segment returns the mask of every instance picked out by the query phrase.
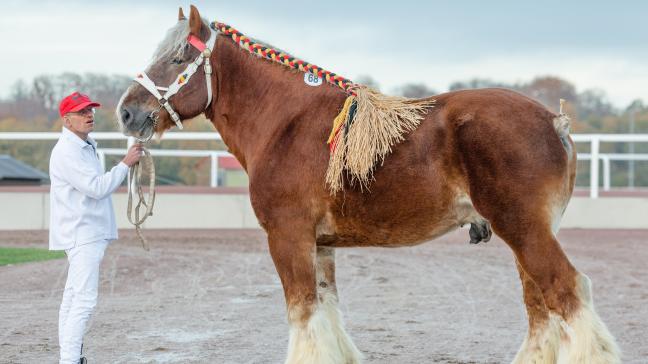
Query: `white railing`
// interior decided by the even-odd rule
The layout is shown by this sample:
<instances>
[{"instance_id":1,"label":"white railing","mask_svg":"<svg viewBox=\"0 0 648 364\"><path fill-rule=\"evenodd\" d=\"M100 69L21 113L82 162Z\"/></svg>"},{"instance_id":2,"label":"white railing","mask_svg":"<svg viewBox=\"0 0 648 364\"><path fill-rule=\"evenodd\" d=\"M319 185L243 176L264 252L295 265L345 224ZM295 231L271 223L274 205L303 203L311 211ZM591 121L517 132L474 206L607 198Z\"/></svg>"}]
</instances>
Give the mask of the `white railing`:
<instances>
[{"instance_id":1,"label":"white railing","mask_svg":"<svg viewBox=\"0 0 648 364\"><path fill-rule=\"evenodd\" d=\"M152 156L190 157L210 157L211 162L210 175L210 187L219 187L218 178L218 158L225 156L233 156L229 153L224 151L204 150L184 150L162 149L149 149ZM97 151L103 168L105 169L105 155L113 155L124 156L127 149L107 148L99 148Z\"/></svg>"},{"instance_id":2,"label":"white railing","mask_svg":"<svg viewBox=\"0 0 648 364\"><path fill-rule=\"evenodd\" d=\"M600 153L600 142L648 142L648 134L571 134L572 139L577 143L590 143L590 153L579 153L578 158L584 160L590 160L590 197L595 198L599 197L599 161L603 161L603 190L610 190L610 161L614 160L637 161L648 161L648 154L610 154ZM225 151L175 150L152 150L152 155L187 157L211 157L211 186L217 186L218 156L231 155ZM61 134L57 132L0 132L0 140L57 140ZM163 140L222 140L220 134L213 132L170 132L163 135ZM128 138L119 132L95 132L90 135L97 140L125 140L128 146L134 142L134 138ZM114 149L100 149L103 155L123 155L124 150Z\"/></svg>"},{"instance_id":3,"label":"white railing","mask_svg":"<svg viewBox=\"0 0 648 364\"><path fill-rule=\"evenodd\" d=\"M611 169L610 162L614 160L615 161L648 161L648 154L631 154L627 153L623 154L613 153L599 153L599 159L602 163L603 167L603 190L608 192L611 188ZM578 153L578 160L592 160L591 154L587 153Z\"/></svg>"},{"instance_id":4,"label":"white railing","mask_svg":"<svg viewBox=\"0 0 648 364\"><path fill-rule=\"evenodd\" d=\"M57 132L0 132L0 140L56 140L60 137L61 133ZM162 140L223 140L218 132L170 132L164 134ZM96 140L123 140L125 141L129 139L134 140L118 132L94 132L89 135Z\"/></svg>"},{"instance_id":5,"label":"white railing","mask_svg":"<svg viewBox=\"0 0 648 364\"><path fill-rule=\"evenodd\" d=\"M575 143L581 143L586 142L590 143L590 151L589 155L590 165L590 198L598 198L599 194L599 160L601 159L600 146L600 142L648 142L648 134L573 134L571 136ZM636 156L636 154L631 154L614 154L613 155L631 159L623 159L619 158L618 160L643 160L641 159L633 159L636 157L628 157L631 156ZM608 184L609 187L609 164L606 166L604 158L604 169L607 168L607 174Z\"/></svg>"},{"instance_id":6,"label":"white railing","mask_svg":"<svg viewBox=\"0 0 648 364\"><path fill-rule=\"evenodd\" d=\"M218 187L218 158L225 156L233 156L229 153L224 151L210 150L186 150L150 149L152 156L193 157L210 157L211 162L210 175L210 187ZM60 133L56 132L0 132L0 140L56 140L60 137ZM163 135L163 140L213 140L218 141L222 139L219 133L213 132L183 132L181 133L167 133ZM127 137L121 133L115 132L94 132L89 135L96 140L122 140L126 142L126 147L132 145L136 139ZM110 148L100 148L96 151L99 156L102 167L105 169L105 155L117 155L121 156L125 155L126 149Z\"/></svg>"}]
</instances>

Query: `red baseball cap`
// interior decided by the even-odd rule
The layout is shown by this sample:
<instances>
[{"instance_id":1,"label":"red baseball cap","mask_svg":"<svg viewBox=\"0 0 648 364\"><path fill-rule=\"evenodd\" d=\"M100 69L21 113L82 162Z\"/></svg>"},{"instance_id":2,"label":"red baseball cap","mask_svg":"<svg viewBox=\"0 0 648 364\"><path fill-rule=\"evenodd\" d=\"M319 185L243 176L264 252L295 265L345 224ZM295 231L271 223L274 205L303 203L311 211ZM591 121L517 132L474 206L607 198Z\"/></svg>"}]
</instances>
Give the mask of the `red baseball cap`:
<instances>
[{"instance_id":1,"label":"red baseball cap","mask_svg":"<svg viewBox=\"0 0 648 364\"><path fill-rule=\"evenodd\" d=\"M61 117L62 117L69 112L76 112L81 110L89 106L96 107L100 107L101 104L93 101L86 95L82 94L78 92L75 92L62 99L59 105L59 113Z\"/></svg>"}]
</instances>

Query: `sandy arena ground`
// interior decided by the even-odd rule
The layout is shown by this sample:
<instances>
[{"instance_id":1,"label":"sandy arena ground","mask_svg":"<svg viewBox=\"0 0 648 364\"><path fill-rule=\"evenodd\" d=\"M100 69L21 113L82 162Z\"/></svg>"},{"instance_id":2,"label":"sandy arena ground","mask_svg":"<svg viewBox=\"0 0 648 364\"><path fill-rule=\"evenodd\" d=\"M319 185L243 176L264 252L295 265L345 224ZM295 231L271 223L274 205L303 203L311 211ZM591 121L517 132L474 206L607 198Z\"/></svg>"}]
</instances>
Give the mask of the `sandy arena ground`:
<instances>
[{"instance_id":1,"label":"sandy arena ground","mask_svg":"<svg viewBox=\"0 0 648 364\"><path fill-rule=\"evenodd\" d=\"M86 339L86 354L92 363L283 363L288 338L283 293L268 251L264 234L259 231L146 231L152 246L150 253L143 251L132 232L125 231L120 240L109 247L103 263L98 307ZM388 249L343 249L338 251L338 285L348 330L369 363L506 363L511 361L525 335L526 318L522 302L520 285L511 252L499 239L470 247L467 230L460 230L439 240L412 248ZM648 363L648 231L611 231L565 230L559 234L564 247L576 266L592 278L598 312L618 339L626 363ZM66 260L53 261L0 267L0 363L56 363L58 358L57 313L66 275ZM46 232L0 232L0 246L46 246Z\"/></svg>"}]
</instances>

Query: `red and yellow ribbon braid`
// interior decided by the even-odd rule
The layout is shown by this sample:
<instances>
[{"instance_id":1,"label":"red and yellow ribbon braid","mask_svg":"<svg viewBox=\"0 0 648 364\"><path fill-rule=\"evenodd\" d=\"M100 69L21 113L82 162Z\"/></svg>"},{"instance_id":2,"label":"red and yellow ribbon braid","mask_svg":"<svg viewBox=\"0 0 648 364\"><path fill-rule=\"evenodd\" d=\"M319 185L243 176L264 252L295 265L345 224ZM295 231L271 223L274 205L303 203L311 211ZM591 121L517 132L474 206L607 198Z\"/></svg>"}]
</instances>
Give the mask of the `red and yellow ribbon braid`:
<instances>
[{"instance_id":1,"label":"red and yellow ribbon braid","mask_svg":"<svg viewBox=\"0 0 648 364\"><path fill-rule=\"evenodd\" d=\"M279 63L290 68L316 75L331 84L341 88L345 93L355 96L354 88L356 85L351 81L315 65L296 58L290 55L254 41L247 37L231 26L218 22L212 22L211 27L230 37L242 48L249 52L272 61Z\"/></svg>"}]
</instances>

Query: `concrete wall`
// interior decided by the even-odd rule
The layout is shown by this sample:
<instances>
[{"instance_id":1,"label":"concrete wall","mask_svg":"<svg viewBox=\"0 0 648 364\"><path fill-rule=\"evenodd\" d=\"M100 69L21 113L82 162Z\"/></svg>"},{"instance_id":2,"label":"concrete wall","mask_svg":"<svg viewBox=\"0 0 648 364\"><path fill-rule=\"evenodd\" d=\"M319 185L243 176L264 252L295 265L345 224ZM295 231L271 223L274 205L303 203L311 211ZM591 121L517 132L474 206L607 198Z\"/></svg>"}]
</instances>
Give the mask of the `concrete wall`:
<instances>
[{"instance_id":1,"label":"concrete wall","mask_svg":"<svg viewBox=\"0 0 648 364\"><path fill-rule=\"evenodd\" d=\"M596 199L591 199L588 197L572 197L561 224L561 228L591 228L595 229L600 228L625 229L648 229L648 197L603 197Z\"/></svg>"},{"instance_id":2,"label":"concrete wall","mask_svg":"<svg viewBox=\"0 0 648 364\"><path fill-rule=\"evenodd\" d=\"M207 188L198 193L167 192L157 194L153 215L146 221L145 228L258 228L259 226L250 204L248 194L243 192L227 193L214 193ZM562 228L605 228L648 229L648 196L643 197L604 197L597 199L591 199L587 197L573 197L562 222ZM47 229L49 224L49 195L46 188L24 188L0 188L0 230L14 230ZM122 192L113 195L118 226L123 229L132 227L126 218L127 194Z\"/></svg>"}]
</instances>

